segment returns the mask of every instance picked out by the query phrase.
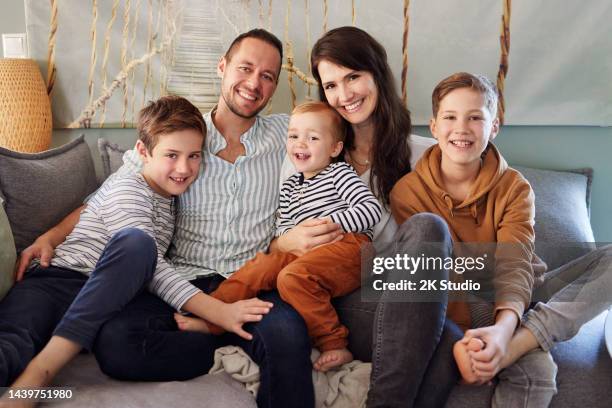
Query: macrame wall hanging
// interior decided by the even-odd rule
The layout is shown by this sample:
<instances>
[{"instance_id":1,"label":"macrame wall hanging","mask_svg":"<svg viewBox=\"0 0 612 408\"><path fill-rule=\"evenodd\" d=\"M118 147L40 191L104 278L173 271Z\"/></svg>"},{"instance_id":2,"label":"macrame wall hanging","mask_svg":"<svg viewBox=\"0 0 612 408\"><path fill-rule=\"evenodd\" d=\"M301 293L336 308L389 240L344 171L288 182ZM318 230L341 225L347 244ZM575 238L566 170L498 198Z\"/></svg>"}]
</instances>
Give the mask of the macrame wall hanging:
<instances>
[{"instance_id":1,"label":"macrame wall hanging","mask_svg":"<svg viewBox=\"0 0 612 408\"><path fill-rule=\"evenodd\" d=\"M298 101L297 88L302 84L306 100L315 98L316 83L309 66L311 48L314 41L311 30L311 16L315 11L320 20L322 33L330 28L330 5L328 0L250 0L232 1L210 0L118 0L108 1L90 0L87 42L82 44L89 49L86 79L82 86L87 92L87 97L78 114L65 125L70 128L95 126L106 127L110 99L121 105L111 126L130 127L134 124L137 111L150 99L169 93L187 96L203 111L210 109L218 100L219 84L215 74L218 60L225 50L227 40L253 27L263 27L275 33L285 44L285 57L282 67L286 74L290 105L294 107ZM57 51L63 49L57 35L63 28L58 22L63 12L67 13L71 5L68 0L51 0L48 5L50 13L46 65L47 94L52 95L56 87L65 85L58 83ZM509 66L511 0L501 0L503 4L500 41L501 53L497 81L500 96L498 114L502 122L505 114L504 89ZM400 81L402 101L409 107L408 92L410 9L410 0L397 0L397 13L403 16L403 26L396 31L401 41L401 54ZM351 25L357 25L359 13L369 13L370 3L363 3L359 10L355 0L346 0L348 18ZM304 66L298 66L294 44L297 27L304 27L298 38L305 44ZM298 20L292 12L292 8L297 1L304 12ZM35 0L27 0L29 7L35 7ZM282 21L282 35L277 26ZM279 11L284 10L284 18L280 18ZM389 55L395 50L387 48ZM102 11L106 17L101 19Z\"/></svg>"}]
</instances>

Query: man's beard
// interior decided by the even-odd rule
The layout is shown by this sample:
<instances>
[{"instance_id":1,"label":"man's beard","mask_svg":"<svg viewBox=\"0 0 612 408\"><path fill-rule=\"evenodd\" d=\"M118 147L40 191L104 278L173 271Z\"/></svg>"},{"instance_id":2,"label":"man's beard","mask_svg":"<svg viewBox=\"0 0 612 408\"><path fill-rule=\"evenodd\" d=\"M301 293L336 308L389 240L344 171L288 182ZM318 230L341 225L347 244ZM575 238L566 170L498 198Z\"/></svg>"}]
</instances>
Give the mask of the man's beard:
<instances>
[{"instance_id":1,"label":"man's beard","mask_svg":"<svg viewBox=\"0 0 612 408\"><path fill-rule=\"evenodd\" d=\"M244 119L251 119L256 116L265 108L266 104L263 105L252 113L248 115L245 114L241 112L240 111L233 103L230 99L226 97L226 94L222 92L222 96L225 103L229 110L236 115Z\"/></svg>"}]
</instances>

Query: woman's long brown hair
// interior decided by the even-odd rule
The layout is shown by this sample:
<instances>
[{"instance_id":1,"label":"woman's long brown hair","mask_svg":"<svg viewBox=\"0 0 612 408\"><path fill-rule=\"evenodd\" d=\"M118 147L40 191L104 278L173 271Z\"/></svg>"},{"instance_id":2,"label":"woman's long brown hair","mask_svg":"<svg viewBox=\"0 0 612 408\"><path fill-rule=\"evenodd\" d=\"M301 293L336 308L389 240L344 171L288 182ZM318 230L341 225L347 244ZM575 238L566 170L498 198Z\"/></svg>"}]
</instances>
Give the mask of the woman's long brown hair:
<instances>
[{"instance_id":1,"label":"woman's long brown hair","mask_svg":"<svg viewBox=\"0 0 612 408\"><path fill-rule=\"evenodd\" d=\"M378 102L372 114L375 130L373 141L373 159L370 176L370 184L375 193L385 204L389 204L389 194L394 185L402 176L410 171L410 151L408 139L411 129L410 113L403 105L395 87L393 75L387 61L385 48L366 32L356 27L347 26L330 30L317 41L312 50L311 57L312 72L318 82L320 100L327 101L318 70L318 64L323 60L358 71L366 71L372 74L378 91ZM354 149L354 131L349 125L345 145L345 151Z\"/></svg>"}]
</instances>

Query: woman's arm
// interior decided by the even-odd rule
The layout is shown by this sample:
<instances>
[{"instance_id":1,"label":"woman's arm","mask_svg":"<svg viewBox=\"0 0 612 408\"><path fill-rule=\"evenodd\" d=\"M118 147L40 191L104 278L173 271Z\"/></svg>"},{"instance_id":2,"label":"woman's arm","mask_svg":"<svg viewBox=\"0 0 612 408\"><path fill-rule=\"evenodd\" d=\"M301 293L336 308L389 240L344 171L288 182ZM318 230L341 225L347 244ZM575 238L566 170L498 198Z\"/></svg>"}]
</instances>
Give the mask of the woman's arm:
<instances>
[{"instance_id":1,"label":"woman's arm","mask_svg":"<svg viewBox=\"0 0 612 408\"><path fill-rule=\"evenodd\" d=\"M341 227L327 219L313 219L306 220L294 227L284 234L274 239L271 243L269 249L270 252L275 251L290 252L298 256L302 255L317 246L337 241L343 237L343 232Z\"/></svg>"}]
</instances>

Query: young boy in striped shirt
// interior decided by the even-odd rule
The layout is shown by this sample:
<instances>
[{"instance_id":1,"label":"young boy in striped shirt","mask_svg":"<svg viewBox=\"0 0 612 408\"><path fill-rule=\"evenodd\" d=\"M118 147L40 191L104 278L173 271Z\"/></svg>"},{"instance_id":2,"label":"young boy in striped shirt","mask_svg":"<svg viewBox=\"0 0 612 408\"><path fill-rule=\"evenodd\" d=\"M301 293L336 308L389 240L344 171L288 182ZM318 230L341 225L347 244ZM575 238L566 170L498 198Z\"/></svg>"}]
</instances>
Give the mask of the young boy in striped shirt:
<instances>
[{"instance_id":1,"label":"young boy in striped shirt","mask_svg":"<svg viewBox=\"0 0 612 408\"><path fill-rule=\"evenodd\" d=\"M206 131L206 126L199 110L185 98L168 95L148 104L140 113L138 123L139 139L135 147L143 162L142 172L137 173L126 172L113 174L90 199L80 216L79 222L64 242L57 247L49 267L34 265L28 273L74 273L74 289L75 296L73 303L59 305L61 321L57 325L49 342L28 365L12 386L16 388L32 388L48 384L55 374L83 348L91 350L100 327L117 313L148 284L148 289L178 310L193 296L204 296L206 307L199 315L241 335L250 336L241 330L242 323L258 318L269 310L270 303L254 299L227 305L201 292L178 274L165 258L174 230L174 197L186 191L199 174ZM48 323L50 335L57 321ZM35 339L43 343L45 339Z\"/></svg>"},{"instance_id":2,"label":"young boy in striped shirt","mask_svg":"<svg viewBox=\"0 0 612 408\"><path fill-rule=\"evenodd\" d=\"M362 244L372 241L372 228L381 218L381 209L375 197L347 163L334 161L342 151L346 131L344 121L334 109L322 102L308 102L298 106L293 110L289 125L287 144L287 151L298 172L285 181L281 188L276 235L282 235L306 219L326 218L342 226L345 233L342 240L318 247L299 257L293 254L276 251L269 253L260 253L220 285L211 295L225 302L232 302L254 296L260 291L277 288L282 298L296 309L304 319L310 336L321 354L314 364L315 369L324 371L351 361L353 357L347 347L348 329L339 322L339 318L331 303L332 298L348 294L360 286L360 249ZM206 321L177 314L176 319L181 330L210 332L219 334L223 331L217 326Z\"/></svg>"}]
</instances>

